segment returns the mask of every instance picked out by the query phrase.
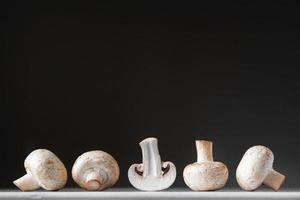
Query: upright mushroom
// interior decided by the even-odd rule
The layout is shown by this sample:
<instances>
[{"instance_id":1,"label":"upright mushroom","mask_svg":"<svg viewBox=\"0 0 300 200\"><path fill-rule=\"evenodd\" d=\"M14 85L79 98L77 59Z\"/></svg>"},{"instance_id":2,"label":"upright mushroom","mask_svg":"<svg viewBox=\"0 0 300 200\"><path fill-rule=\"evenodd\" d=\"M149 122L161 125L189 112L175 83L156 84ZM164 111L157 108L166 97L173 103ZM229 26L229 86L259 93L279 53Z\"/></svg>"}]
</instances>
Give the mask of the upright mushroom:
<instances>
[{"instance_id":1,"label":"upright mushroom","mask_svg":"<svg viewBox=\"0 0 300 200\"><path fill-rule=\"evenodd\" d=\"M285 176L274 170L273 167L274 156L271 150L265 146L257 145L259 146L254 146L248 149L241 160L237 168L236 177L237 181L241 188L245 190L251 191L256 189L263 184L264 184L276 191L279 190L285 179Z\"/></svg>"},{"instance_id":2,"label":"upright mushroom","mask_svg":"<svg viewBox=\"0 0 300 200\"><path fill-rule=\"evenodd\" d=\"M176 176L176 169L175 165L171 162L167 161L162 163L159 153L158 148L158 142L156 138L148 138L139 143L142 150L143 162L142 164L134 164L129 168L128 173L128 177L131 184L136 188L140 190L149 191L156 191L165 189L171 186L175 180Z\"/></svg>"},{"instance_id":3,"label":"upright mushroom","mask_svg":"<svg viewBox=\"0 0 300 200\"><path fill-rule=\"evenodd\" d=\"M225 164L218 162L213 162L212 147L212 142L203 140L196 140L197 158L197 162L187 165L184 170L183 173L184 180L187 186L196 191L203 191L216 190L222 188L226 184L228 177L228 170Z\"/></svg>"},{"instance_id":4,"label":"upright mushroom","mask_svg":"<svg viewBox=\"0 0 300 200\"><path fill-rule=\"evenodd\" d=\"M74 181L81 187L87 190L93 191L100 190L105 190L105 189L113 186L117 181L119 177L120 172L118 164L116 160L109 154L103 151L97 150L93 151L90 151L83 154L77 158L73 166L72 171L72 176Z\"/></svg>"},{"instance_id":5,"label":"upright mushroom","mask_svg":"<svg viewBox=\"0 0 300 200\"><path fill-rule=\"evenodd\" d=\"M47 190L58 190L64 187L66 183L67 179L67 171L64 165L56 155L50 151L45 149L37 149L29 154L25 159L24 164L27 174L13 182L17 187L23 191L35 190L41 187Z\"/></svg>"}]
</instances>

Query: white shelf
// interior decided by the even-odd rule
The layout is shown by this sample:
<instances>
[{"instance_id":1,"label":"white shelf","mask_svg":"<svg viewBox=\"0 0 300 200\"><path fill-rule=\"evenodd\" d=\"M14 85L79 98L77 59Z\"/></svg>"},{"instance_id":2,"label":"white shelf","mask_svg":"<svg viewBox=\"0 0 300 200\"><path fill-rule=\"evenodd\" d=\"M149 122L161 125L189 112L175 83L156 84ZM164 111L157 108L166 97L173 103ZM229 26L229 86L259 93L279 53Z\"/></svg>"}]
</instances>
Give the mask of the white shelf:
<instances>
[{"instance_id":1,"label":"white shelf","mask_svg":"<svg viewBox=\"0 0 300 200\"><path fill-rule=\"evenodd\" d=\"M105 191L99 192L90 192L78 189L65 189L58 191L53 192L49 192L42 190L31 192L23 192L16 190L0 190L0 199L8 199L12 200L17 199L33 199L58 200L63 199L86 200L99 199L120 200L124 200L155 199L162 199L166 200L170 199L213 199L217 200L222 199L253 199L257 200L262 199L300 199L300 191L283 190L276 192L269 190L258 190L254 192L248 192L240 190L230 190L226 189L217 191L207 192L194 192L187 189L176 188L158 192L144 192L135 190L135 189L118 188L116 189L110 189Z\"/></svg>"}]
</instances>

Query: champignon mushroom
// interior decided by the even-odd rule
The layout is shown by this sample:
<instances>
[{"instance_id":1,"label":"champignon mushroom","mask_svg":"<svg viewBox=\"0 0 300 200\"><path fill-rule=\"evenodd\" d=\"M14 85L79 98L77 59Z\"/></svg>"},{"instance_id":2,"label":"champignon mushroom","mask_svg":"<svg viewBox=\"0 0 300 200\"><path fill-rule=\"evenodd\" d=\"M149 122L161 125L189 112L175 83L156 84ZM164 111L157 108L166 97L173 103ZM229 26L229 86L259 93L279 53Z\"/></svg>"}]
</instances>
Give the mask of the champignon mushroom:
<instances>
[{"instance_id":1,"label":"champignon mushroom","mask_svg":"<svg viewBox=\"0 0 300 200\"><path fill-rule=\"evenodd\" d=\"M41 187L47 190L58 190L64 187L66 183L67 179L67 171L64 165L56 155L50 151L45 149L37 149L30 153L25 159L24 164L27 174L13 182L17 187L23 191L35 190Z\"/></svg>"},{"instance_id":2,"label":"champignon mushroom","mask_svg":"<svg viewBox=\"0 0 300 200\"><path fill-rule=\"evenodd\" d=\"M109 154L104 151L96 150L94 151L90 151L83 154L77 158L73 166L72 171L72 176L74 181L81 187L87 190L93 191L100 190L104 190L108 188L113 186L117 181L119 177L120 172L118 164L116 160Z\"/></svg>"},{"instance_id":3,"label":"champignon mushroom","mask_svg":"<svg viewBox=\"0 0 300 200\"><path fill-rule=\"evenodd\" d=\"M239 185L242 189L246 190L251 191L256 189L263 184L264 184L276 191L279 190L285 179L285 176L274 170L273 167L274 156L271 150L264 146L259 145L251 147L247 150L240 162L237 168L236 174L236 178Z\"/></svg>"},{"instance_id":4,"label":"champignon mushroom","mask_svg":"<svg viewBox=\"0 0 300 200\"><path fill-rule=\"evenodd\" d=\"M183 172L184 181L189 188L196 191L203 191L216 190L222 188L226 184L228 177L228 170L225 164L218 162L213 162L212 147L212 142L203 140L196 140L197 158L197 162L190 164L186 166Z\"/></svg>"},{"instance_id":5,"label":"champignon mushroom","mask_svg":"<svg viewBox=\"0 0 300 200\"><path fill-rule=\"evenodd\" d=\"M128 177L131 184L136 188L140 190L149 191L156 191L165 189L171 186L175 180L176 176L176 169L175 165L171 162L167 161L162 163L159 153L158 146L158 142L156 138L148 138L139 143L142 150L143 162L142 164L132 164L128 171Z\"/></svg>"}]
</instances>

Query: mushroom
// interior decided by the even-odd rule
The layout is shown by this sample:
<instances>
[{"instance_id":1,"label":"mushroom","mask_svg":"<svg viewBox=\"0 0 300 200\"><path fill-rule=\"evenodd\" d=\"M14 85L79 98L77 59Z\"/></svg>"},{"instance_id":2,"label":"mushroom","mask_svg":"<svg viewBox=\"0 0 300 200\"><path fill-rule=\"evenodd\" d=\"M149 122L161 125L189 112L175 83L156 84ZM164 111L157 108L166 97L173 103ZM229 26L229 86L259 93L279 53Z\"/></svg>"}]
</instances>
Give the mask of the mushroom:
<instances>
[{"instance_id":1,"label":"mushroom","mask_svg":"<svg viewBox=\"0 0 300 200\"><path fill-rule=\"evenodd\" d=\"M285 176L274 170L273 167L274 156L271 150L264 146L259 145L251 147L247 150L240 162L237 168L236 174L236 178L239 185L242 189L250 191L254 190L264 184L276 191L279 190L285 179Z\"/></svg>"},{"instance_id":2,"label":"mushroom","mask_svg":"<svg viewBox=\"0 0 300 200\"><path fill-rule=\"evenodd\" d=\"M189 188L196 191L203 191L216 190L222 188L226 183L228 179L228 170L225 164L218 162L214 162L213 160L212 145L211 141L200 140L196 140L197 162L190 164L186 166L183 172L184 181Z\"/></svg>"},{"instance_id":3,"label":"mushroom","mask_svg":"<svg viewBox=\"0 0 300 200\"><path fill-rule=\"evenodd\" d=\"M171 162L167 161L162 163L159 153L158 146L158 140L155 138L148 138L139 143L142 150L143 162L142 164L135 164L131 165L128 171L128 177L131 184L136 188L140 190L149 191L156 191L165 189L169 187L174 183L176 176L176 169L175 165Z\"/></svg>"},{"instance_id":4,"label":"mushroom","mask_svg":"<svg viewBox=\"0 0 300 200\"><path fill-rule=\"evenodd\" d=\"M64 165L56 155L50 151L46 149L37 149L30 153L25 159L24 164L27 174L18 179L13 182L17 187L23 191L29 191L38 189L40 186L46 190L58 190L64 187L66 183L67 179L67 171Z\"/></svg>"},{"instance_id":5,"label":"mushroom","mask_svg":"<svg viewBox=\"0 0 300 200\"><path fill-rule=\"evenodd\" d=\"M87 190L93 191L100 190L104 190L112 186L116 183L119 178L120 170L117 161L109 154L103 151L97 150L93 150L95 151L90 151L83 154L77 158L73 166L72 171L72 176L74 181L81 187Z\"/></svg>"}]
</instances>

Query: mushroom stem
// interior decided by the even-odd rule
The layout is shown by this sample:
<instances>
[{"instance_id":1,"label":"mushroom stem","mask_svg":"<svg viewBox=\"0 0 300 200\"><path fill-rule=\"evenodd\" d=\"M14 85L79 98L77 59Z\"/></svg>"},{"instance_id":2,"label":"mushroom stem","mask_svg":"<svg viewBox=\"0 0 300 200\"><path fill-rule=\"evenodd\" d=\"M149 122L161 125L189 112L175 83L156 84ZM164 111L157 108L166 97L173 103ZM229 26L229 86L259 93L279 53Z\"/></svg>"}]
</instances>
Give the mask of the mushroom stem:
<instances>
[{"instance_id":1,"label":"mushroom stem","mask_svg":"<svg viewBox=\"0 0 300 200\"><path fill-rule=\"evenodd\" d=\"M86 189L89 190L99 190L101 187L103 181L99 173L95 171L91 171L93 172L88 173L86 177L85 184L86 182Z\"/></svg>"},{"instance_id":2,"label":"mushroom stem","mask_svg":"<svg viewBox=\"0 0 300 200\"><path fill-rule=\"evenodd\" d=\"M279 190L279 189L283 183L285 179L285 176L281 174L273 169L271 169L266 177L263 182L266 185L270 187L274 190L276 191Z\"/></svg>"},{"instance_id":3,"label":"mushroom stem","mask_svg":"<svg viewBox=\"0 0 300 200\"><path fill-rule=\"evenodd\" d=\"M212 148L212 142L210 141L200 140L196 140L197 157L197 161L198 163L203 162L208 162L213 161Z\"/></svg>"},{"instance_id":4,"label":"mushroom stem","mask_svg":"<svg viewBox=\"0 0 300 200\"><path fill-rule=\"evenodd\" d=\"M161 160L158 149L158 143L156 138L148 138L139 143L142 150L143 162L143 177L160 177L161 175L161 164L162 166Z\"/></svg>"},{"instance_id":5,"label":"mushroom stem","mask_svg":"<svg viewBox=\"0 0 300 200\"><path fill-rule=\"evenodd\" d=\"M17 187L23 191L29 191L38 189L41 186L38 183L33 177L31 173L27 173L27 174L18 179L13 182Z\"/></svg>"}]
</instances>

